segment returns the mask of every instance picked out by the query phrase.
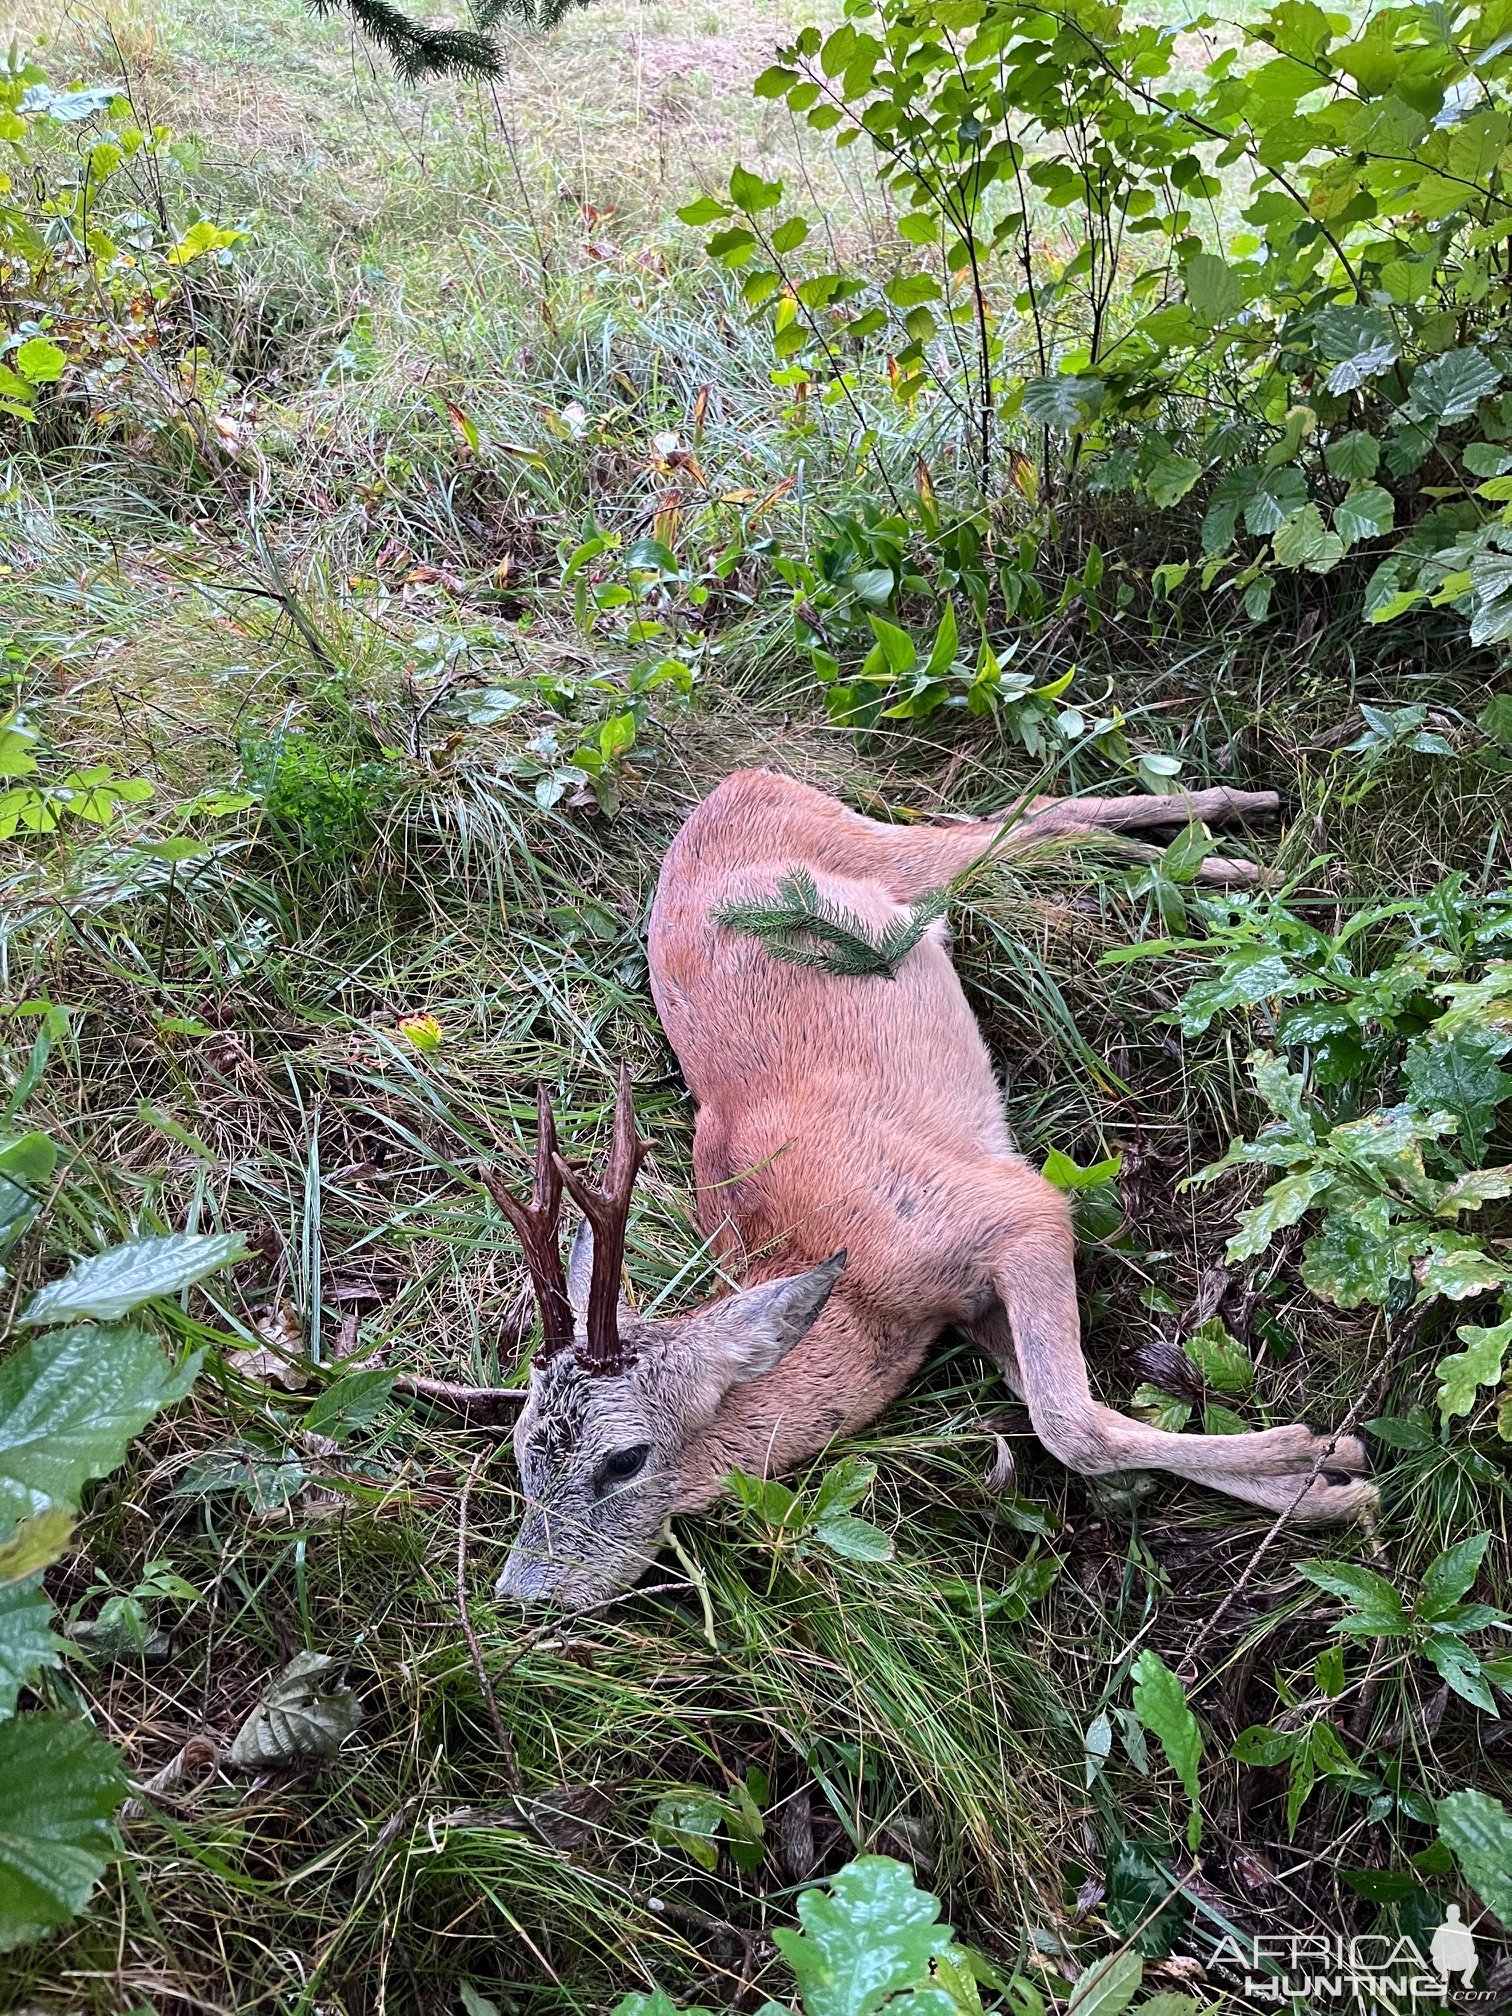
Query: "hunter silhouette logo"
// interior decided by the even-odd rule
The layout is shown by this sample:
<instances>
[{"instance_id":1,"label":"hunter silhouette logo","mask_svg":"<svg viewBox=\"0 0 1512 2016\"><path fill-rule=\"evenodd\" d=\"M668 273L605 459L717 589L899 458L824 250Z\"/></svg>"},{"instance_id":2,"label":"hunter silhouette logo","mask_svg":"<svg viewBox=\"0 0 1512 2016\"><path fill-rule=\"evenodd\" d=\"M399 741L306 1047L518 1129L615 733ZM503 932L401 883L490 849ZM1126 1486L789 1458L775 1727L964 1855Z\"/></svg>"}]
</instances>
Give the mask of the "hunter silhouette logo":
<instances>
[{"instance_id":1,"label":"hunter silhouette logo","mask_svg":"<svg viewBox=\"0 0 1512 2016\"><path fill-rule=\"evenodd\" d=\"M1464 1987L1470 1987L1477 1965L1476 1942L1470 1929L1462 1923L1459 1904L1451 1903L1447 1906L1445 1920L1433 1934L1429 1949L1432 1963L1447 1988L1450 1976L1458 1974Z\"/></svg>"},{"instance_id":2,"label":"hunter silhouette logo","mask_svg":"<svg viewBox=\"0 0 1512 2016\"><path fill-rule=\"evenodd\" d=\"M1451 1976L1459 1976L1456 2000L1477 2003L1493 2000L1490 1990L1472 1988L1478 1965L1477 1943L1457 1904L1446 1905L1444 1920L1424 1943L1413 1937L1386 1933L1327 1935L1272 1933L1242 1941L1230 1935L1221 1941L1208 1964L1222 1972L1243 1973L1246 1998L1272 2006L1295 2006L1299 2000L1314 2008L1333 2003L1407 2010L1441 2004L1447 1998Z\"/></svg>"}]
</instances>

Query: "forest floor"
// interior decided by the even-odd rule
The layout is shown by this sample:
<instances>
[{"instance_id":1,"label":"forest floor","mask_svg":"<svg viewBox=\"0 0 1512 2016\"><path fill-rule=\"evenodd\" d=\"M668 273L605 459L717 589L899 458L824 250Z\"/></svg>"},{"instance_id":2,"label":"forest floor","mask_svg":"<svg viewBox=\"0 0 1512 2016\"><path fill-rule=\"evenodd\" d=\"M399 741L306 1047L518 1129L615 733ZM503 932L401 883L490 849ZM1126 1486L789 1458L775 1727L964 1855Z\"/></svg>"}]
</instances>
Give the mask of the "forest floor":
<instances>
[{"instance_id":1,"label":"forest floor","mask_svg":"<svg viewBox=\"0 0 1512 2016\"><path fill-rule=\"evenodd\" d=\"M883 203L859 155L802 155L786 106L752 100L749 80L807 11L786 0L688 11L599 0L546 39L517 36L500 86L399 86L345 31L288 0L126 0L103 27L73 4L17 26L56 78L118 79L181 139L171 192L248 235L202 290L203 359L177 418L17 456L0 490L0 619L21 702L62 762L152 782L151 803L27 853L7 886L6 997L70 1011L34 1108L70 1140L100 1224L239 1225L254 1256L185 1301L179 1338L214 1346L195 1391L96 1493L55 1592L78 1618L126 1596L154 1635L68 1680L142 1781L179 1762L82 1919L3 1963L0 2009L116 2016L141 2008L300 2016L607 2007L652 1983L723 2009L787 1992L775 1943L801 1884L868 1850L907 1861L990 1965L1054 2000L1087 1962L1148 1930L1145 1986L1241 2008L1201 1965L1222 1933L1419 1930L1438 1921L1431 1828L1329 1765L1289 1826L1286 1772L1235 1763L1231 1740L1317 1694L1337 1607L1297 1566L1322 1554L1414 1579L1441 1547L1487 1529L1504 1590L1511 1483L1504 1457L1430 1435L1382 1454L1383 1512L1373 1529L1303 1533L1167 1476L1078 1480L1049 1458L979 1353L947 1337L913 1391L801 1481L852 1455L877 1466L862 1512L892 1538L886 1561L830 1558L731 1504L687 1522L653 1587L585 1619L528 1618L490 1594L521 1507L508 1439L390 1389L396 1371L484 1383L517 1378L519 1255L473 1174L482 1155L524 1171L538 1076L553 1085L562 1135L585 1152L604 1137L618 1060L629 1059L651 1142L627 1262L642 1304L691 1307L716 1279L689 1218L691 1110L647 993L643 924L662 853L687 810L731 768L773 761L889 819L992 808L1045 781L1047 767L988 719L892 720L865 734L830 721L769 551L820 548L863 485L839 430L799 433L766 351L673 213L742 158L763 174L807 178L837 241L864 256ZM1255 1124L1241 1028L1181 1036L1182 960L1100 961L1166 928L1123 856L1092 850L974 884L952 918L960 966L1029 1158L1120 1159L1112 1218L1088 1222L1081 1274L1095 1383L1114 1405L1182 1377L1180 1341L1219 1314L1249 1362L1242 1421L1406 1417L1430 1403L1436 1342L1310 1295L1286 1239L1256 1273L1224 1264L1241 1193L1182 1184ZM1504 778L1397 746L1362 768L1360 703L1473 721L1496 668L1441 649L1390 650L1306 606L1254 638L1072 621L1042 631L1022 663L1123 724L1125 776L1072 759L1052 788L1136 788L1140 755L1179 758L1183 781L1281 790L1287 819L1241 843L1324 915L1506 870ZM1507 1722L1479 1718L1422 1664L1360 1657L1341 1711L1379 1786L1507 1785ZM248 1780L223 1755L272 1675L300 1649L336 1655L361 1698L362 1730L322 1769ZM708 597L656 603L673 672L652 685L615 609L574 598L573 549L601 531L673 544ZM1130 1661L1146 1646L1185 1676L1207 1729L1201 1862L1186 1854L1184 1795L1128 1709ZM1132 523L1103 540L1134 581L1161 557ZM181 864L140 847L188 833L207 844ZM500 1746L464 1618L523 1777Z\"/></svg>"}]
</instances>

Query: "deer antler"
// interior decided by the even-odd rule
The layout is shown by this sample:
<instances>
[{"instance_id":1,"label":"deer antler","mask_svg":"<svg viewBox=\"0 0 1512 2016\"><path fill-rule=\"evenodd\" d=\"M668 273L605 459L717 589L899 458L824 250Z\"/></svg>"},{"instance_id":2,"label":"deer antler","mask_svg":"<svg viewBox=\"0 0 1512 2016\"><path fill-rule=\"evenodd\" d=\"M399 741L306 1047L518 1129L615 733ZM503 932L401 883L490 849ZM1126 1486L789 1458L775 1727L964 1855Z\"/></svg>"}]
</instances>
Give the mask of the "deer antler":
<instances>
[{"instance_id":1,"label":"deer antler","mask_svg":"<svg viewBox=\"0 0 1512 2016\"><path fill-rule=\"evenodd\" d=\"M637 1138L629 1067L621 1064L611 1148L599 1187L589 1184L557 1154L555 1160L556 1171L593 1229L594 1239L587 1319L587 1348L579 1361L590 1374L602 1376L623 1371L631 1360L618 1335L619 1288L628 1215L635 1177L648 1145Z\"/></svg>"},{"instance_id":2,"label":"deer antler","mask_svg":"<svg viewBox=\"0 0 1512 2016\"><path fill-rule=\"evenodd\" d=\"M534 1362L543 1364L573 1343L574 1327L558 1240L558 1224L563 1196L556 1130L546 1085L538 1084L538 1127L533 1190L529 1206L521 1202L491 1168L482 1170L482 1178L499 1209L510 1222L520 1241L541 1315L543 1341Z\"/></svg>"}]
</instances>

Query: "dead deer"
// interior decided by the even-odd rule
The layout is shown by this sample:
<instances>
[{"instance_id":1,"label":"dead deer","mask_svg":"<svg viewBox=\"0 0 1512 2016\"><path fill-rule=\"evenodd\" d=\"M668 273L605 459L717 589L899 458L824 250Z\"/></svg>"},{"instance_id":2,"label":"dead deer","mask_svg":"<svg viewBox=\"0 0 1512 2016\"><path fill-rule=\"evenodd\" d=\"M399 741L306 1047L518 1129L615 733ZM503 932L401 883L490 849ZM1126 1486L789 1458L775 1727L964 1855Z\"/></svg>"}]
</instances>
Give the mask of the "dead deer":
<instances>
[{"instance_id":1,"label":"dead deer","mask_svg":"<svg viewBox=\"0 0 1512 2016\"><path fill-rule=\"evenodd\" d=\"M1162 798L1034 800L997 818L926 826L875 823L790 777L756 769L731 775L690 816L667 853L649 919L652 994L696 1105L696 1222L739 1290L677 1319L642 1319L621 1296L626 1219L641 1157L626 1072L621 1073L613 1142L601 1184L591 1185L561 1158L543 1090L533 1199L527 1206L490 1181L525 1250L543 1327L514 1441L528 1510L497 1587L499 1595L581 1609L630 1586L652 1562L666 1517L709 1507L732 1468L765 1476L790 1470L871 1421L903 1388L947 1325L977 1341L1026 1403L1037 1437L1080 1474L1159 1468L1299 1520L1344 1520L1374 1503L1365 1444L1298 1424L1233 1435L1172 1434L1124 1416L1093 1398L1081 1347L1068 1201L1015 1152L989 1055L936 924L887 978L850 978L775 958L757 938L716 921L727 905L764 897L801 866L827 902L879 928L989 855L1018 853L1052 835L1092 834L1276 813L1274 795L1215 789ZM584 1215L564 1274L556 1233L564 1186Z\"/></svg>"}]
</instances>

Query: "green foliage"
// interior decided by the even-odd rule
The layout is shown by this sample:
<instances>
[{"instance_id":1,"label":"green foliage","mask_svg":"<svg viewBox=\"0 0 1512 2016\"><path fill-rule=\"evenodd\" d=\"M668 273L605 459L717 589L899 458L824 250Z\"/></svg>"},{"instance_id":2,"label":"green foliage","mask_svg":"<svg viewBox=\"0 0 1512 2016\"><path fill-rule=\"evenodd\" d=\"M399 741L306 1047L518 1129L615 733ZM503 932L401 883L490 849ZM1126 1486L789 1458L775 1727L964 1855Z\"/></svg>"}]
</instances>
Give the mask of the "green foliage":
<instances>
[{"instance_id":1,"label":"green foliage","mask_svg":"<svg viewBox=\"0 0 1512 2016\"><path fill-rule=\"evenodd\" d=\"M1410 9L1371 7L1358 19L1282 3L1227 38L1193 84L1182 78L1178 36L1214 26L1213 17L1159 27L1112 6L1042 10L1016 0L850 0L837 28L803 27L754 84L836 145L869 144L897 206L898 251L877 276L806 264L804 248L827 241L785 203L785 186L736 167L726 199L707 195L680 213L693 226L715 225L707 251L738 276L746 305L770 324L778 382L814 390L816 406L853 402L858 359L886 356L897 401L947 412L988 496L998 452L1027 422L1061 488L1136 497L1159 510L1200 511L1200 581L1263 620L1276 574L1363 567L1354 593L1373 624L1429 604L1456 609L1477 644L1512 637L1512 464L1503 243L1512 206L1505 141L1512 128L1512 56L1490 0L1447 19ZM1226 221L1226 176L1239 178L1241 227ZM1050 234L1075 253L1047 254Z\"/></svg>"},{"instance_id":2,"label":"green foliage","mask_svg":"<svg viewBox=\"0 0 1512 2016\"><path fill-rule=\"evenodd\" d=\"M69 818L100 827L110 826L121 805L143 804L153 797L154 787L147 779L117 777L107 763L50 775L61 766L46 764L46 752L37 753L40 738L23 716L15 712L0 722L0 785L0 840L10 840L20 833L53 833Z\"/></svg>"},{"instance_id":3,"label":"green foliage","mask_svg":"<svg viewBox=\"0 0 1512 2016\"><path fill-rule=\"evenodd\" d=\"M318 17L345 11L363 36L386 55L401 78L412 85L430 77L456 76L492 79L502 75L503 61L490 31L506 21L545 32L589 0L473 0L474 27L437 27L414 18L386 0L307 0Z\"/></svg>"},{"instance_id":4,"label":"green foliage","mask_svg":"<svg viewBox=\"0 0 1512 2016\"><path fill-rule=\"evenodd\" d=\"M1005 1981L973 1952L957 1943L950 1925L941 1922L939 1899L917 1887L908 1868L887 1856L862 1855L837 1872L825 1885L801 1891L797 1906L800 1929L778 1928L773 1935L793 1974L801 2016L982 2016L981 1982L1003 1991L1015 2016L1044 2016L1045 2004L1037 1989L1020 1977ZM1069 2016L1125 2016L1141 1986L1144 1964L1138 1953L1120 1953L1086 1967L1071 1986ZM616 2006L613 2016L678 2016L677 2005L659 1988L625 1996ZM1133 2016L1195 2016L1195 2003L1185 1996L1158 1996L1138 2005ZM786 2005L768 2001L757 2016L786 2016ZM680 2016L714 2016L707 2008L689 2005Z\"/></svg>"},{"instance_id":5,"label":"green foliage","mask_svg":"<svg viewBox=\"0 0 1512 2016\"><path fill-rule=\"evenodd\" d=\"M1176 1772L1190 1803L1187 1833L1188 1844L1194 1856L1200 1846L1202 1825L1199 1803L1199 1771L1203 1750L1202 1732L1189 1705L1180 1679L1153 1651L1146 1649L1139 1654L1134 1666L1133 1708L1143 1726L1158 1739L1172 1769Z\"/></svg>"},{"instance_id":6,"label":"green foliage","mask_svg":"<svg viewBox=\"0 0 1512 2016\"><path fill-rule=\"evenodd\" d=\"M1502 891L1479 897L1455 876L1422 897L1359 910L1334 934L1320 930L1278 898L1234 898L1204 906L1210 938L1147 945L1115 958L1178 950L1199 953L1210 974L1188 986L1179 1010L1183 1029L1198 1034L1226 1011L1261 1015L1280 1051L1261 1050L1250 1059L1254 1087L1271 1121L1192 1179L1202 1185L1241 1168L1277 1172L1258 1202L1243 1210L1227 1249L1230 1261L1253 1260L1286 1228L1312 1217L1301 1266L1306 1285L1341 1308L1477 1301L1512 1288L1504 1202L1512 1192L1512 1163L1481 1163L1512 1099L1512 1077L1500 1063L1512 1044L1512 932L1512 901ZM1446 1420L1472 1411L1479 1388L1500 1380L1512 1322L1460 1325L1463 1350L1440 1363L1439 1405ZM1392 1103L1374 1104L1380 1086L1395 1080Z\"/></svg>"},{"instance_id":7,"label":"green foliage","mask_svg":"<svg viewBox=\"0 0 1512 2016\"><path fill-rule=\"evenodd\" d=\"M200 216L181 229L170 223L158 200L160 167L173 148L166 126L142 127L130 101L112 85L53 85L38 65L20 60L13 48L0 71L0 442L64 404L102 423L145 388L160 405L163 375L189 354L192 319L181 312L196 265L225 263L246 233ZM106 772L91 784L71 778L74 790L104 790L111 781ZM0 836L17 828L5 824L13 791L0 800Z\"/></svg>"},{"instance_id":8,"label":"green foliage","mask_svg":"<svg viewBox=\"0 0 1512 2016\"><path fill-rule=\"evenodd\" d=\"M1340 1636L1399 1640L1434 1666L1443 1682L1474 1707L1493 1716L1497 1711L1495 1699L1483 1674L1481 1660L1466 1639L1480 1632L1505 1629L1512 1620L1493 1606L1464 1600L1476 1578L1491 1538L1483 1532L1444 1550L1427 1568L1414 1603L1409 1607L1391 1582L1375 1571L1351 1564L1315 1561L1302 1564L1302 1573L1317 1586L1338 1597L1349 1607L1332 1628Z\"/></svg>"},{"instance_id":9,"label":"green foliage","mask_svg":"<svg viewBox=\"0 0 1512 2016\"><path fill-rule=\"evenodd\" d=\"M893 1546L890 1536L880 1527L854 1515L852 1508L869 1492L877 1473L876 1464L849 1456L828 1470L812 1494L801 1493L775 1479L761 1479L734 1470L728 1481L738 1501L761 1521L776 1546L800 1559L816 1550L854 1562L882 1562L892 1558Z\"/></svg>"},{"instance_id":10,"label":"green foliage","mask_svg":"<svg viewBox=\"0 0 1512 2016\"><path fill-rule=\"evenodd\" d=\"M895 977L902 961L947 912L948 891L931 892L908 907L905 913L880 931L870 931L865 920L822 898L811 873L799 868L781 879L771 900L732 903L713 913L715 922L758 939L771 956L792 964L817 968L841 978Z\"/></svg>"},{"instance_id":11,"label":"green foliage","mask_svg":"<svg viewBox=\"0 0 1512 2016\"><path fill-rule=\"evenodd\" d=\"M1439 1803L1436 1817L1440 1840L1450 1849L1466 1880L1503 1924L1512 1919L1512 1817L1500 1801L1482 1792L1468 1788L1451 1794Z\"/></svg>"},{"instance_id":12,"label":"green foliage","mask_svg":"<svg viewBox=\"0 0 1512 2016\"><path fill-rule=\"evenodd\" d=\"M0 1950L7 1950L63 1922L82 1907L110 1856L110 1818L125 1786L116 1751L82 1721L45 1713L16 1714L19 1695L61 1661L67 1645L52 1631L53 1605L42 1589L42 1572L65 1552L84 1487L119 1465L132 1438L161 1410L186 1395L197 1371L197 1356L172 1366L147 1330L118 1320L157 1298L179 1290L244 1253L240 1236L170 1234L140 1238L84 1259L33 1295L17 1320L21 1326L52 1325L0 1360ZM27 1202L10 1208L11 1239L34 1221L57 1160L54 1144L36 1130L0 1147L0 1168ZM169 1588L161 1574L147 1578L153 1595ZM45 1030L36 1071L47 1055Z\"/></svg>"}]
</instances>

